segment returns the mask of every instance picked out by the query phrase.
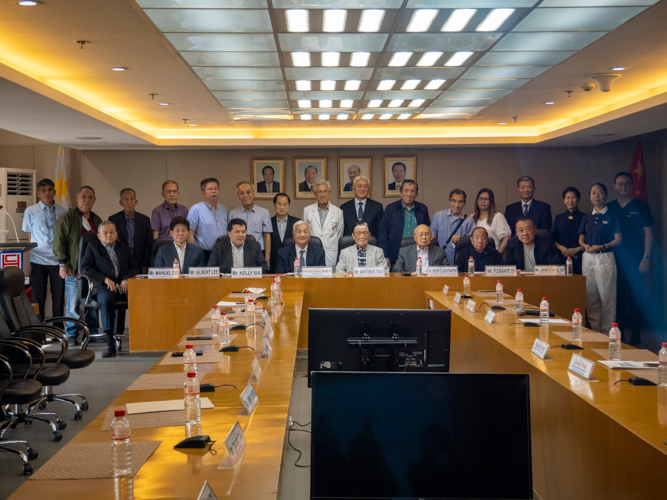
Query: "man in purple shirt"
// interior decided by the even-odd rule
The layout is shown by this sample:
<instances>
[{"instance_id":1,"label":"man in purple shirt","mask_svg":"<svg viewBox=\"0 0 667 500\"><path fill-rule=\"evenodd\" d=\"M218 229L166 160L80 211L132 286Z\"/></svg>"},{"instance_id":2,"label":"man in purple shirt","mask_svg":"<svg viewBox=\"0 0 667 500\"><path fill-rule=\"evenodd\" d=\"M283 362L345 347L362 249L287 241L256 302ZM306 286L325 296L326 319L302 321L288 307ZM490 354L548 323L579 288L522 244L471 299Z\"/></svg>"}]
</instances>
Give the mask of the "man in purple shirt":
<instances>
[{"instance_id":1,"label":"man in purple shirt","mask_svg":"<svg viewBox=\"0 0 667 500\"><path fill-rule=\"evenodd\" d=\"M164 238L170 237L170 224L172 219L176 216L187 218L188 212L188 208L177 203L180 194L179 187L176 181L168 180L162 184L162 196L166 201L153 210L151 218L151 226L153 239Z\"/></svg>"}]
</instances>

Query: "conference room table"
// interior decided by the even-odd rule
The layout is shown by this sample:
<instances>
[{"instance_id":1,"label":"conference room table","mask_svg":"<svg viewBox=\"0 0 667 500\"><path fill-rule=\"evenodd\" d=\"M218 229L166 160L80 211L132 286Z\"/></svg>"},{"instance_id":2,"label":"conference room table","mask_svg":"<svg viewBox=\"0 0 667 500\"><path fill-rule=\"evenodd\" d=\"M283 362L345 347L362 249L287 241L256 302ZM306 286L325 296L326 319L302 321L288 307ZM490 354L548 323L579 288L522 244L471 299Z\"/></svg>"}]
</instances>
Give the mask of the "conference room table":
<instances>
[{"instance_id":1,"label":"conference room table","mask_svg":"<svg viewBox=\"0 0 667 500\"><path fill-rule=\"evenodd\" d=\"M571 325L558 324L534 328L516 324L513 304L507 304L506 311L498 311L492 323L485 322L486 308L474 313L466 309L467 299L456 303L454 292L429 291L425 295L434 309L452 309L450 371L474 373L526 373L530 375L532 454L534 489L543 500L562 499L667 499L667 482L664 478L667 471L667 402L660 398L657 386L632 386L627 381L632 374L625 370L609 369L597 362L590 381L567 370L573 353L595 362L605 359L592 349L608 349L608 342L577 342L584 350L566 350L558 347L572 339L565 339L554 332L571 332ZM536 337L552 346L544 360L532 353L531 349ZM628 353L637 350L624 344L621 359L628 359ZM473 292L473 300L478 304L491 298L478 296Z\"/></svg>"},{"instance_id":2,"label":"conference room table","mask_svg":"<svg viewBox=\"0 0 667 500\"><path fill-rule=\"evenodd\" d=\"M174 344L184 330L193 324L222 297L233 291L241 291L248 287L265 288L268 295L273 276L266 275L262 278L251 279L213 278L144 279L133 278L128 281L130 347L131 351L165 350ZM304 295L303 309L307 312L300 317L298 349L308 349L308 309L313 308L373 308L422 309L426 308L424 292L428 290L442 290L445 284L453 290L463 291L463 273L456 277L403 276L398 272L385 277L349 277L344 274L328 278L297 278L285 276L281 278L282 291L302 291ZM514 294L517 288L522 288L526 301L537 303L546 295L554 312L570 318L575 307L585 313L585 277L580 275L570 276L545 276L525 275L498 278L475 275L471 280L471 290L495 290L496 282L500 278L506 293Z\"/></svg>"},{"instance_id":3,"label":"conference room table","mask_svg":"<svg viewBox=\"0 0 667 500\"><path fill-rule=\"evenodd\" d=\"M274 333L271 343L273 351L269 358L260 359L264 329L258 326L254 330L230 332L237 335L232 344L255 347L256 351L248 349L223 354L219 363L198 363L200 383L233 384L237 388L221 387L200 396L209 398L216 408L201 411L202 433L217 441L212 452L200 449L176 450L173 446L185 438L184 426L141 428L132 429L132 442L147 441L162 441L157 449L130 482L136 499L197 498L206 479L217 497L243 500L275 499L277 494L291 391L295 368L299 323L303 302L303 292L287 292L283 294L284 303L271 318ZM103 479L27 480L10 499L129 499L127 479L118 484L113 478ZM247 449L235 469L217 469L225 454L224 439L238 420L247 442ZM164 390L125 390L109 407L114 408L129 403L183 399L184 389ZM242 406L239 396L248 384L252 371L251 364L256 355L262 368L262 373L258 383L253 383L259 403L250 416L238 416ZM68 443L110 443L110 431L100 431L106 413L106 409ZM161 365L158 361L147 374L183 373L182 364ZM210 329L193 328L199 321L195 321L179 335L210 335ZM217 351L220 345L196 345L196 350ZM170 345L170 351L185 351L185 345ZM210 308L198 320L210 315ZM41 465L38 458L33 467Z\"/></svg>"}]
</instances>

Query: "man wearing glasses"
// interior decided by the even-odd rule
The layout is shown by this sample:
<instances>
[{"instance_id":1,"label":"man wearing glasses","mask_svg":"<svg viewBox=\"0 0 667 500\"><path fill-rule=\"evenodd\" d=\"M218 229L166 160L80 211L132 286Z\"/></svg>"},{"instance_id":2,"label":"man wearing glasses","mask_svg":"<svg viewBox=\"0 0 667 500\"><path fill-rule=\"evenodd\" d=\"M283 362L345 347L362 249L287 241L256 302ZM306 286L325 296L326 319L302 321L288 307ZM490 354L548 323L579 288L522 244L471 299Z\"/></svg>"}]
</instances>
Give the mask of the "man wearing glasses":
<instances>
[{"instance_id":1,"label":"man wearing glasses","mask_svg":"<svg viewBox=\"0 0 667 500\"><path fill-rule=\"evenodd\" d=\"M227 229L228 211L226 207L217 203L220 193L218 180L214 178L207 178L201 181L200 185L203 201L195 205L189 210L188 219L190 223L190 228L188 241L201 247L204 254L205 261L208 261L209 257L218 237L227 234Z\"/></svg>"}]
</instances>

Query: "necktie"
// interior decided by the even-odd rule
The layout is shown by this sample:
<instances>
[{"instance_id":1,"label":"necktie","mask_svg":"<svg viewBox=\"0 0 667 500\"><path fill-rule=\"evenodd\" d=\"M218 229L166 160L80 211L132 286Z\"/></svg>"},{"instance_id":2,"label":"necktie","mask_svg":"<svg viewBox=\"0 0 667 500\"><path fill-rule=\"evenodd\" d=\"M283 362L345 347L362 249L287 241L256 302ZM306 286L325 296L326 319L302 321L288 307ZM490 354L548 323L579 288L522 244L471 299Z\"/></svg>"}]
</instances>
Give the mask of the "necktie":
<instances>
[{"instance_id":1,"label":"necktie","mask_svg":"<svg viewBox=\"0 0 667 500\"><path fill-rule=\"evenodd\" d=\"M361 202L359 202L358 216L358 220L360 220L360 222L363 218L363 203Z\"/></svg>"},{"instance_id":2,"label":"necktie","mask_svg":"<svg viewBox=\"0 0 667 500\"><path fill-rule=\"evenodd\" d=\"M528 216L528 205L526 204L524 204L524 208L523 213L524 216Z\"/></svg>"},{"instance_id":3,"label":"necktie","mask_svg":"<svg viewBox=\"0 0 667 500\"><path fill-rule=\"evenodd\" d=\"M126 220L126 224L128 235L128 245L132 251L134 248L134 242L135 222L134 218L127 218Z\"/></svg>"},{"instance_id":4,"label":"necktie","mask_svg":"<svg viewBox=\"0 0 667 500\"><path fill-rule=\"evenodd\" d=\"M305 250L300 250L299 262L302 268L303 267L305 266L304 258Z\"/></svg>"}]
</instances>

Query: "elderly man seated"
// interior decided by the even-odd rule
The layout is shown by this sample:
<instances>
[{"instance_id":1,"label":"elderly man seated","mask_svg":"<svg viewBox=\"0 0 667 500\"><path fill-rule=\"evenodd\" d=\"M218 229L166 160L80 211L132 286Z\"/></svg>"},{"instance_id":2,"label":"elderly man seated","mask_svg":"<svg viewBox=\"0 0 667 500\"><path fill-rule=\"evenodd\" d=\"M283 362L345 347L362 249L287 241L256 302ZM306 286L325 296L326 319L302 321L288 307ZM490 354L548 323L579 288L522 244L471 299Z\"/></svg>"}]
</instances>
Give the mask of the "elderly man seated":
<instances>
[{"instance_id":1,"label":"elderly man seated","mask_svg":"<svg viewBox=\"0 0 667 500\"><path fill-rule=\"evenodd\" d=\"M371 234L367 222L358 222L353 229L352 236L356 244L344 249L340 253L339 260L336 266L335 271L339 273L352 271L357 267L382 267L387 273L389 269L383 252L381 248L368 244Z\"/></svg>"},{"instance_id":2,"label":"elderly man seated","mask_svg":"<svg viewBox=\"0 0 667 500\"><path fill-rule=\"evenodd\" d=\"M398 258L393 268L393 272L406 272L415 273L417 260L421 256L422 268L422 272L425 274L429 265L436 266L445 265L449 265L449 263L444 249L431 243L432 237L431 229L427 225L423 224L416 227L413 232L413 238L416 244L401 248L399 251Z\"/></svg>"},{"instance_id":3,"label":"elderly man seated","mask_svg":"<svg viewBox=\"0 0 667 500\"><path fill-rule=\"evenodd\" d=\"M296 258L299 258L301 267L314 266L326 266L324 250L320 247L315 245L309 245L310 235L310 227L307 221L299 221L294 223L292 235L295 241L295 245L286 246L278 250L276 272L280 274L290 273L294 272L294 263Z\"/></svg>"},{"instance_id":4,"label":"elderly man seated","mask_svg":"<svg viewBox=\"0 0 667 500\"><path fill-rule=\"evenodd\" d=\"M91 277L93 281L93 297L99 303L103 329L107 339L107 345L103 352L102 357L110 357L116 355L116 349L113 335L115 314L115 304L120 297L126 300L126 296L128 284L127 280L139 272L140 267L128 246L117 240L118 235L115 225L109 221L104 221L97 228L98 241L93 241L88 244L81 263L81 272Z\"/></svg>"},{"instance_id":5,"label":"elderly man seated","mask_svg":"<svg viewBox=\"0 0 667 500\"><path fill-rule=\"evenodd\" d=\"M500 265L504 264L501 254L494 248L488 245L489 240L488 233L485 228L480 227L473 230L471 238L471 245L462 251L457 252L456 257L456 264L459 268L459 272L467 272L469 258L473 257L475 264L475 269L483 271L486 265Z\"/></svg>"},{"instance_id":6,"label":"elderly man seated","mask_svg":"<svg viewBox=\"0 0 667 500\"><path fill-rule=\"evenodd\" d=\"M257 241L248 240L246 236L247 224L243 219L235 218L228 221L228 233L229 239L225 239L214 245L208 263L208 267L219 267L221 273L227 274L231 273L231 267L261 267L264 274L268 273L268 268L265 257L260 245Z\"/></svg>"},{"instance_id":7,"label":"elderly man seated","mask_svg":"<svg viewBox=\"0 0 667 500\"><path fill-rule=\"evenodd\" d=\"M536 228L534 223L529 217L520 217L516 223L516 239L511 237L506 254L506 263L510 265L516 265L517 269L533 272L535 265L555 265L562 264L560 255L553 242L548 239L536 235Z\"/></svg>"}]
</instances>

